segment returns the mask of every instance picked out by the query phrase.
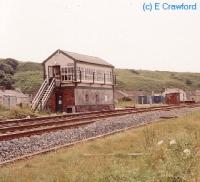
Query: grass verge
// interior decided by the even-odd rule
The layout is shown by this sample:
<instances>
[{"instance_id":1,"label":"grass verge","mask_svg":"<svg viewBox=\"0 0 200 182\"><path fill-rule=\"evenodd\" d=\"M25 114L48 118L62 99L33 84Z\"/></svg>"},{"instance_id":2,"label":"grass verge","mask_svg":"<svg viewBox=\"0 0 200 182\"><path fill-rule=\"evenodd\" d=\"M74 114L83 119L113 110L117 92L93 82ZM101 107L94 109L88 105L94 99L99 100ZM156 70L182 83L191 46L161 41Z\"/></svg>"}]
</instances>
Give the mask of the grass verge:
<instances>
[{"instance_id":1,"label":"grass verge","mask_svg":"<svg viewBox=\"0 0 200 182\"><path fill-rule=\"evenodd\" d=\"M18 106L14 108L10 109L5 108L0 105L0 118L1 120L8 119L20 119L28 117L34 118L33 117L49 115L50 113L46 111L37 112L33 112L29 106L24 106L20 107Z\"/></svg>"}]
</instances>

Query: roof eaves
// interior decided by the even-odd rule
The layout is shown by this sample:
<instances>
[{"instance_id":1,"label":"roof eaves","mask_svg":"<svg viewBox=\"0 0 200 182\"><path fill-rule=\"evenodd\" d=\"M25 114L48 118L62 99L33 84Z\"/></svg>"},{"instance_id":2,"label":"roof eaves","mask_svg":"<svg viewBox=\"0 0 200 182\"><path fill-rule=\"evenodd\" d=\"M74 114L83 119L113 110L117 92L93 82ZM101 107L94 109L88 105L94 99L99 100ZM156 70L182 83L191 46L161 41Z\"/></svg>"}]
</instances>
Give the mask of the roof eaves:
<instances>
[{"instance_id":1,"label":"roof eaves","mask_svg":"<svg viewBox=\"0 0 200 182\"><path fill-rule=\"evenodd\" d=\"M101 66L114 68L114 66L110 64L111 65L107 64L94 63L81 60L77 60L77 62L87 63L88 64L97 65Z\"/></svg>"}]
</instances>

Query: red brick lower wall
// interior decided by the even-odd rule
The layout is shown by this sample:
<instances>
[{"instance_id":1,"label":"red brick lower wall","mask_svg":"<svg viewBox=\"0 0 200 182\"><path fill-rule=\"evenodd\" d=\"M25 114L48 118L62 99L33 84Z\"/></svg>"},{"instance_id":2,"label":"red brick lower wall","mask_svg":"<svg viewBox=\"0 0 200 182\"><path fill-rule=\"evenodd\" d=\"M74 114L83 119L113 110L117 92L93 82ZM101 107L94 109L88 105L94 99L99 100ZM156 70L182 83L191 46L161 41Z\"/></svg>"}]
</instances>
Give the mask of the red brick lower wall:
<instances>
[{"instance_id":1,"label":"red brick lower wall","mask_svg":"<svg viewBox=\"0 0 200 182\"><path fill-rule=\"evenodd\" d=\"M56 106L55 99L56 101L55 96L55 92L53 91L47 103L46 108L46 109L52 111L50 112L55 112L56 108Z\"/></svg>"},{"instance_id":2,"label":"red brick lower wall","mask_svg":"<svg viewBox=\"0 0 200 182\"><path fill-rule=\"evenodd\" d=\"M63 112L67 110L68 107L71 107L75 105L74 88L75 87L68 87L66 88L55 88L52 93L47 103L46 109L50 110L52 112L56 112L56 95L59 94L57 95L62 95L63 101L62 99L63 105L62 110Z\"/></svg>"}]
</instances>

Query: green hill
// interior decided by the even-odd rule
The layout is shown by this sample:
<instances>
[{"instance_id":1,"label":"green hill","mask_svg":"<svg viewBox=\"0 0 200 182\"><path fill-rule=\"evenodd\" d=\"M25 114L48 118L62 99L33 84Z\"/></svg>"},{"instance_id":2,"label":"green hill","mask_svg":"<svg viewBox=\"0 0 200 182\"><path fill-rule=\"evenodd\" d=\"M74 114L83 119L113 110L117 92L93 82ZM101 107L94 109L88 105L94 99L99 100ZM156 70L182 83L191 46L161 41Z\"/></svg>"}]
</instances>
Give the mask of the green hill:
<instances>
[{"instance_id":1,"label":"green hill","mask_svg":"<svg viewBox=\"0 0 200 182\"><path fill-rule=\"evenodd\" d=\"M200 73L181 73L177 72L159 71L148 71L144 70L124 69L116 69L115 74L116 72L117 80L117 88L121 89L132 90L156 91L160 91L164 88L170 87L174 87L181 88L185 90L189 90L200 89Z\"/></svg>"},{"instance_id":2,"label":"green hill","mask_svg":"<svg viewBox=\"0 0 200 182\"><path fill-rule=\"evenodd\" d=\"M200 89L200 73L181 73L177 72L157 71L136 70L130 69L116 69L115 71L117 79L117 89L133 90L154 91L160 91L164 89L164 88L173 87L181 88L185 90L191 90ZM43 74L42 65L38 63L32 63L26 62L28 63L19 63L16 73L14 74L15 86L19 88L26 93L30 93L38 88L41 84L43 80Z\"/></svg>"},{"instance_id":3,"label":"green hill","mask_svg":"<svg viewBox=\"0 0 200 182\"><path fill-rule=\"evenodd\" d=\"M37 91L37 90L40 86L43 80L43 71L42 66L40 63L28 62L19 62L16 72L13 77L14 81L14 87L19 88L23 91L22 92L30 94L33 92Z\"/></svg>"},{"instance_id":4,"label":"green hill","mask_svg":"<svg viewBox=\"0 0 200 182\"><path fill-rule=\"evenodd\" d=\"M116 69L115 71L117 78L117 83L116 87L119 89L131 90L140 91L140 90L147 91L160 91L165 88L170 87L174 87L181 88L185 90L191 90L200 89L200 73L185 73L162 71L148 71L144 70L124 69ZM9 58L7 59L0 59L0 85L7 85L8 87L19 88L25 93L30 93L35 92L40 86L43 80L43 69L41 63L29 62L22 62Z\"/></svg>"},{"instance_id":5,"label":"green hill","mask_svg":"<svg viewBox=\"0 0 200 182\"><path fill-rule=\"evenodd\" d=\"M42 65L38 63L28 62L21 62L17 60L11 58L8 58L4 59L0 59L0 86L4 86L7 89L12 89L17 88L21 89L24 93L26 93L30 94L38 89L42 83L43 77Z\"/></svg>"}]
</instances>

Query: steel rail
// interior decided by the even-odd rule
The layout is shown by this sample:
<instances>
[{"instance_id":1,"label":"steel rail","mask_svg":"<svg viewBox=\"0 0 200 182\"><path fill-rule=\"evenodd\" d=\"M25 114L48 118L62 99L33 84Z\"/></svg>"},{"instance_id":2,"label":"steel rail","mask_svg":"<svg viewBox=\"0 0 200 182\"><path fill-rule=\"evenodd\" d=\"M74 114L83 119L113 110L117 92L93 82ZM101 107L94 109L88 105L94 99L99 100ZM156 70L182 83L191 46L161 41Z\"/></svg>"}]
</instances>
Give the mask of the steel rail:
<instances>
[{"instance_id":1,"label":"steel rail","mask_svg":"<svg viewBox=\"0 0 200 182\"><path fill-rule=\"evenodd\" d=\"M100 113L104 113L121 112L130 110L134 110L136 111L141 109L145 109L147 110L153 108L159 108L163 107L161 108L176 107L180 107L180 105L176 105L172 106L159 106L148 108L131 108L121 109L111 110L97 111L87 112L77 113L65 114L53 116L46 116L31 118L16 119L6 120L0 121L0 126L5 124L18 123L34 121L38 121L42 120L53 119L70 117L86 115L90 115L96 113L96 114Z\"/></svg>"},{"instance_id":2,"label":"steel rail","mask_svg":"<svg viewBox=\"0 0 200 182\"><path fill-rule=\"evenodd\" d=\"M43 120L37 120L37 118L34 120L32 120L27 123L28 122L23 122L23 119L21 123L18 122L13 125L9 125L14 123L8 122L1 124L0 128L0 132L4 132L9 129L10 130L16 130L21 128L22 129L28 127L26 128L35 127L39 127L43 125L46 125L59 124L63 122L74 121L80 119L82 120L96 118L113 116L114 115L128 114L130 111L130 113L139 112L141 111L144 112L147 110L145 109L140 109L136 110L126 110L114 111L106 113L101 113L103 112L98 113L94 112L95 113L90 113L90 114L86 116L84 115L76 115L68 117L58 118L62 120L54 120L57 118ZM159 108L149 108L152 110L161 109ZM165 108L166 111L169 108ZM5 125L8 124L7 126ZM170 108L172 108L171 106Z\"/></svg>"},{"instance_id":3,"label":"steel rail","mask_svg":"<svg viewBox=\"0 0 200 182\"><path fill-rule=\"evenodd\" d=\"M126 110L117 111L109 113L99 113L94 115L84 116L85 117L80 116L72 118L70 118L62 120L53 120L55 121L49 120L51 121L46 120L45 122L32 124L20 126L6 127L0 128L0 132L4 132L6 134L0 134L0 140L5 140L27 136L33 135L35 134L39 134L52 131L60 130L73 127L77 127L77 126L89 124L99 119L104 118L119 116L130 114L147 112L161 110L171 110L171 109L187 107L187 106L183 105L185 106L176 106L170 107L172 106L164 107L158 107L145 109L131 110L130 109Z\"/></svg>"}]
</instances>

